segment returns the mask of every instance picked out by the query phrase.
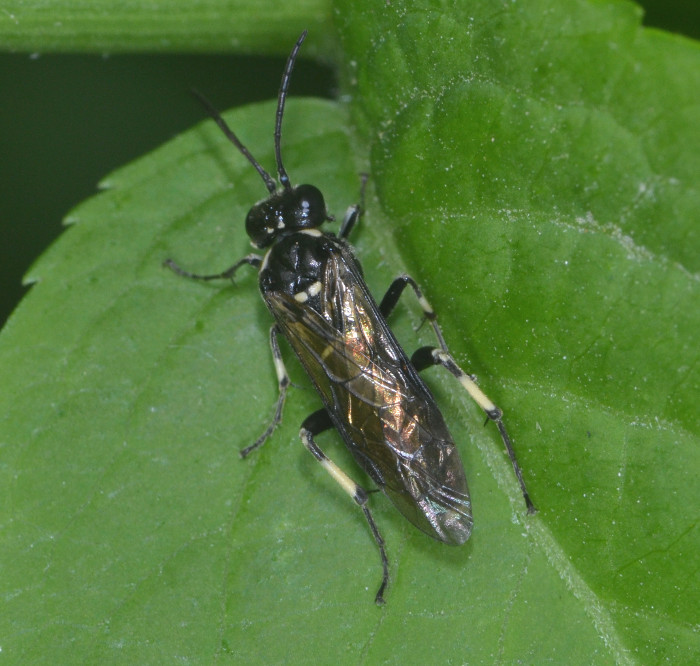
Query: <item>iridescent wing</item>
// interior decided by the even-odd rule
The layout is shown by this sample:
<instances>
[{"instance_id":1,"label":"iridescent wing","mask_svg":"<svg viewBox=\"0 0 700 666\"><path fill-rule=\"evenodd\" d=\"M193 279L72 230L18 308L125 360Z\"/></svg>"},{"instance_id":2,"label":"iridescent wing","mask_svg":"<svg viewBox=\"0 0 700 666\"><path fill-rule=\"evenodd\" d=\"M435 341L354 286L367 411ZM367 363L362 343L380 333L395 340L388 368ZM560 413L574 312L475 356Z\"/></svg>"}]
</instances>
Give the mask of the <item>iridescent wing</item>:
<instances>
[{"instance_id":1,"label":"iridescent wing","mask_svg":"<svg viewBox=\"0 0 700 666\"><path fill-rule=\"evenodd\" d=\"M471 508L461 459L433 397L393 335L366 287L358 264L348 249L338 243L336 252L329 253L318 297L302 303L287 293L267 291L264 296L280 327L315 385L334 424L357 461L409 521L428 534L447 543L461 543L468 538L471 525Z\"/></svg>"}]
</instances>

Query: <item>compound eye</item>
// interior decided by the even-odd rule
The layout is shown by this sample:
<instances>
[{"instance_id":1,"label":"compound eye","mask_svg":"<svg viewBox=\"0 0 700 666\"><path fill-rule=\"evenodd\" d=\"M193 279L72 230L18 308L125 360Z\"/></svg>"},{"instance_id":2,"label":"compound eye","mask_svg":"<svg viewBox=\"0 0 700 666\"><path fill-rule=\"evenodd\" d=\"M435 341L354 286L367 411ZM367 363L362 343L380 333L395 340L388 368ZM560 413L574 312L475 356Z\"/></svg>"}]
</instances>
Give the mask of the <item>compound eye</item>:
<instances>
[{"instance_id":1,"label":"compound eye","mask_svg":"<svg viewBox=\"0 0 700 666\"><path fill-rule=\"evenodd\" d=\"M328 219L324 198L319 189L312 185L300 185L295 188L296 202L294 213L297 228L314 228L319 226Z\"/></svg>"},{"instance_id":2,"label":"compound eye","mask_svg":"<svg viewBox=\"0 0 700 666\"><path fill-rule=\"evenodd\" d=\"M263 248L269 245L272 241L274 237L274 230L269 227L269 213L266 209L267 201L254 205L249 211L246 218L246 231L251 240L252 244L256 247Z\"/></svg>"}]
</instances>

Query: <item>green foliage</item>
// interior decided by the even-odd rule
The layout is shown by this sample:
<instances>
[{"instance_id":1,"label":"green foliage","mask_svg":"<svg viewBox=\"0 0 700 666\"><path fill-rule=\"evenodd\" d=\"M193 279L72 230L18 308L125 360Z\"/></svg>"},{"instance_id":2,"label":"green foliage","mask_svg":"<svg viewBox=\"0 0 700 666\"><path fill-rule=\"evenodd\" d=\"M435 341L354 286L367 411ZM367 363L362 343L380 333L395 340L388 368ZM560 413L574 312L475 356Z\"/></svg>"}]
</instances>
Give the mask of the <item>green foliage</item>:
<instances>
[{"instance_id":1,"label":"green foliage","mask_svg":"<svg viewBox=\"0 0 700 666\"><path fill-rule=\"evenodd\" d=\"M207 663L230 656L235 663L512 663L695 663L699 658L696 572L699 447L697 336L698 323L698 51L693 43L638 28L638 15L628 3L542 2L527 4L339 3L337 17L353 120L334 103L292 100L285 123L285 159L292 179L320 185L337 217L357 198L359 172L370 157L371 187L367 216L355 239L372 290L380 295L394 274L406 269L418 279L437 311L455 355L503 409L539 515L528 517L497 435L451 379L436 369L428 372L464 458L474 502L475 532L465 547L450 549L419 534L377 496L372 497L393 565L387 607L372 604L381 569L361 515L297 442L298 423L319 404L311 389L292 390L283 423L267 446L244 462L236 453L263 430L277 392L265 334L270 323L252 273L242 272L234 286L190 283L160 268L168 255L195 271L219 271L249 251L242 224L248 207L265 193L260 179L209 122L107 178L103 192L71 212L72 226L29 273L37 283L2 332L0 357L5 379L0 390L0 472L4 611L0 620L3 655L19 662ZM258 159L270 166L274 103L240 109L226 116ZM413 348L420 311L407 300L393 320L406 347ZM321 444L360 480L334 434L327 434ZM309 387L290 359L294 382Z\"/></svg>"},{"instance_id":2,"label":"green foliage","mask_svg":"<svg viewBox=\"0 0 700 666\"><path fill-rule=\"evenodd\" d=\"M0 13L0 49L13 51L113 53L146 51L151 52L245 52L285 54L290 35L298 34L305 28L319 34L316 43L309 51L326 50L333 48L332 35L328 28L328 4L326 0L296 0L285 2L274 0L196 0L168 0L166 4L144 0L117 0L108 3L91 0L6 0Z\"/></svg>"}]
</instances>

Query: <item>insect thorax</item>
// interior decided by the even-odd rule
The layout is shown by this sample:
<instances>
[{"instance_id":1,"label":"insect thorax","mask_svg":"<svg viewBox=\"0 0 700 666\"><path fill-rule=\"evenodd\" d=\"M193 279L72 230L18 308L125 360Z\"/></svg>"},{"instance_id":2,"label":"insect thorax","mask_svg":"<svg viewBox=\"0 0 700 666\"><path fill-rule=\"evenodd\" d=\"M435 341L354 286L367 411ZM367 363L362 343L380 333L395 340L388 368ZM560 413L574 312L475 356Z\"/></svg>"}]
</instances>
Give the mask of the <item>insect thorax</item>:
<instances>
[{"instance_id":1,"label":"insect thorax","mask_svg":"<svg viewBox=\"0 0 700 666\"><path fill-rule=\"evenodd\" d=\"M334 255L341 253L345 255L349 252L345 242L330 234L325 234L316 229L280 234L267 254L259 278L260 288L263 294L272 292L285 293L293 297L301 303L313 301L319 292L324 280L325 268Z\"/></svg>"}]
</instances>

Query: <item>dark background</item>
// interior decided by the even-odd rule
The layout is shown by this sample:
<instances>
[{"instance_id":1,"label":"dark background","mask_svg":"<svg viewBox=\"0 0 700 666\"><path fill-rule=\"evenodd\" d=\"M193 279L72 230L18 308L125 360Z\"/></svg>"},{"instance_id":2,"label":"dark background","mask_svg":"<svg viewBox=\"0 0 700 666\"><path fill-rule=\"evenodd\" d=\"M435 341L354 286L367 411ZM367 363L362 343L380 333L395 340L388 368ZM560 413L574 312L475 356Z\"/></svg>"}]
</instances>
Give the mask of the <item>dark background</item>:
<instances>
[{"instance_id":1,"label":"dark background","mask_svg":"<svg viewBox=\"0 0 700 666\"><path fill-rule=\"evenodd\" d=\"M160 145L203 119L206 115L188 91L196 86L221 110L251 102L275 98L285 58L214 56L109 56L0 54L0 126L6 129L0 137L0 327L28 289L21 286L21 278L31 264L62 231L61 220L78 203L96 192L96 184L109 172ZM677 32L696 38L700 37L700 2L646 0L645 24ZM302 59L297 65L291 94L333 97L335 77L330 69Z\"/></svg>"},{"instance_id":2,"label":"dark background","mask_svg":"<svg viewBox=\"0 0 700 666\"><path fill-rule=\"evenodd\" d=\"M206 113L189 91L196 86L221 110L251 102L275 98L286 58L214 56L165 56L161 55L115 56L54 55L0 54L0 126L6 129L0 136L0 327L29 288L21 286L22 276L33 262L63 230L61 221L77 203L97 192L97 183L113 170L146 153L207 117ZM292 95L333 96L334 78L332 70L310 61L299 60L292 84Z\"/></svg>"}]
</instances>

